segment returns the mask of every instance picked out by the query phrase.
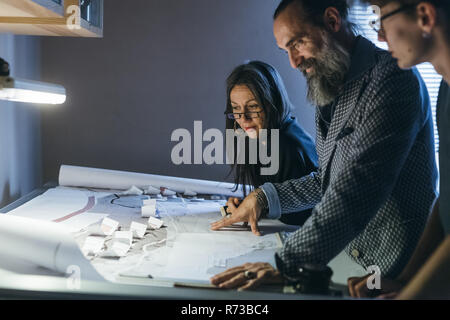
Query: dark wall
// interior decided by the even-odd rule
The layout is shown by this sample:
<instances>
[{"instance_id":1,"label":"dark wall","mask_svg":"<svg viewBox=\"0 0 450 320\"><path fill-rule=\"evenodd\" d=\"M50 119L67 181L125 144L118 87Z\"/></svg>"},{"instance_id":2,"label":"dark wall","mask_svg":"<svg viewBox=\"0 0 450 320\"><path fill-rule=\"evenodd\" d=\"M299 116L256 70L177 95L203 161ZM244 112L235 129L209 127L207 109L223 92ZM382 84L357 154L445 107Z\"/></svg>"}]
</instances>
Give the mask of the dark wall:
<instances>
[{"instance_id":1,"label":"dark wall","mask_svg":"<svg viewBox=\"0 0 450 320\"><path fill-rule=\"evenodd\" d=\"M42 174L40 121L39 112L47 106L11 102L0 99L0 208L23 196L42 185ZM21 78L36 80L40 79L39 37L17 36L9 34L0 34L0 56L10 64L11 76Z\"/></svg>"},{"instance_id":2,"label":"dark wall","mask_svg":"<svg viewBox=\"0 0 450 320\"><path fill-rule=\"evenodd\" d=\"M278 1L260 0L134 0L130 1L108 0L105 4L104 39L62 38L42 38L43 80L64 84L68 94L67 102L60 108L42 111L42 131L44 180L56 180L60 164L71 164L215 180L223 180L228 170L227 165L174 165L171 161L171 150L176 143L170 141L171 133L179 127L193 131L193 121L203 120L203 130L210 128L224 129L225 79L234 67L248 59L259 59L272 64L279 70L285 81L291 99L297 108L295 112L304 128L314 136L313 108L305 102L305 82L298 71L290 69L287 57L277 48L272 32L272 15Z\"/></svg>"}]
</instances>

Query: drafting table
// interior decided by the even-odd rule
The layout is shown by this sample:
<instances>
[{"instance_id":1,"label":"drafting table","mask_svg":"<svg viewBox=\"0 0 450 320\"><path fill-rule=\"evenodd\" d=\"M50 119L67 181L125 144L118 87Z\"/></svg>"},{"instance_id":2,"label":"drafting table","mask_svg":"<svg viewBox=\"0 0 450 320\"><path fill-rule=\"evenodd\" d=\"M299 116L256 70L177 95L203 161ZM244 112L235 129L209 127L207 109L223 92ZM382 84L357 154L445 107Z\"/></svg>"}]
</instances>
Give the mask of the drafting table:
<instances>
[{"instance_id":1,"label":"drafting table","mask_svg":"<svg viewBox=\"0 0 450 320\"><path fill-rule=\"evenodd\" d=\"M316 299L330 299L335 297L301 295L302 294L283 293L283 288L273 286L260 288L256 291L244 292L238 292L234 290L224 290L205 288L176 286L176 281L165 281L141 278L125 277L121 280L114 283L106 281L96 282L82 280L80 289L68 289L67 280L63 275L48 273L43 271L32 274L21 273L19 268L11 270L7 268L0 268L0 298L32 298L85 299L100 298L113 299L117 298L122 299L204 299L208 300L215 299L236 299L281 300ZM0 213L6 213L24 204L45 192L56 184L47 184L44 188L36 190L0 210ZM265 228L280 228L277 220L274 225L265 224ZM242 263L249 262L244 255ZM345 288L337 286L337 290Z\"/></svg>"}]
</instances>

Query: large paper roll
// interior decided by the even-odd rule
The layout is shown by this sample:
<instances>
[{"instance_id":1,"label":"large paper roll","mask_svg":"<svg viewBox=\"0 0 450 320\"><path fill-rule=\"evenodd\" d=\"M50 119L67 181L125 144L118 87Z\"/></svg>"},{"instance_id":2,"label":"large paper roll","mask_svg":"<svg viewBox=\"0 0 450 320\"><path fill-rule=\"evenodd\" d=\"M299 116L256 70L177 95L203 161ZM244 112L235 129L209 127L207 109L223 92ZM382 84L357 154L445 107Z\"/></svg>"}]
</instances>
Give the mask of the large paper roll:
<instances>
[{"instance_id":1,"label":"large paper roll","mask_svg":"<svg viewBox=\"0 0 450 320\"><path fill-rule=\"evenodd\" d=\"M103 279L84 256L73 238L65 228L55 223L4 214L0 214L0 253L26 261L45 268L65 274L75 269L79 270L80 279L87 280L101 280Z\"/></svg>"},{"instance_id":2,"label":"large paper roll","mask_svg":"<svg viewBox=\"0 0 450 320\"><path fill-rule=\"evenodd\" d=\"M156 188L166 188L179 193L194 192L198 194L209 194L222 195L243 198L242 185L237 190L233 192L235 185L231 183L183 178L130 172L84 167L66 165L62 165L60 169L59 178L59 185L63 186L93 188L105 189L126 190L133 186L137 187L144 190L150 186Z\"/></svg>"}]
</instances>

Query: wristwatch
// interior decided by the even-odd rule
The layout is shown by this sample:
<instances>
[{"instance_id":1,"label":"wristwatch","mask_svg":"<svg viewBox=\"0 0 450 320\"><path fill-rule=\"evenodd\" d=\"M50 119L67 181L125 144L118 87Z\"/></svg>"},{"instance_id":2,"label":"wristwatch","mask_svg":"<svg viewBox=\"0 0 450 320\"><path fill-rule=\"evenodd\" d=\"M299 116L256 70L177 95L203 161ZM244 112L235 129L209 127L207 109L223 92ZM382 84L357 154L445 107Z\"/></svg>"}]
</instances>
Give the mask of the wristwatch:
<instances>
[{"instance_id":1,"label":"wristwatch","mask_svg":"<svg viewBox=\"0 0 450 320\"><path fill-rule=\"evenodd\" d=\"M260 218L266 218L269 212L269 207L268 203L267 198L263 190L259 188L258 188L254 190L254 191L257 202L261 209L261 213Z\"/></svg>"}]
</instances>

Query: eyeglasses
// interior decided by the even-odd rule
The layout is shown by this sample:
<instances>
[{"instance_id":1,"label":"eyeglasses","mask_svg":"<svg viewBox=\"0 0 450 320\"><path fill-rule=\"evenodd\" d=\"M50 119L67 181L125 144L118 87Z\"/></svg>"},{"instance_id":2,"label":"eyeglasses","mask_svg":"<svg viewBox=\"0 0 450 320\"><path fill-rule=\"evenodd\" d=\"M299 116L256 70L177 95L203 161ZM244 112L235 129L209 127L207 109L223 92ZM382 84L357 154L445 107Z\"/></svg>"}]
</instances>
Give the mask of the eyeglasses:
<instances>
[{"instance_id":1,"label":"eyeglasses","mask_svg":"<svg viewBox=\"0 0 450 320\"><path fill-rule=\"evenodd\" d=\"M372 29L377 33L384 35L384 30L382 26L382 21L392 16L401 12L406 11L410 9L414 8L418 5L416 4L410 4L401 7L391 12L379 17L377 20L373 20L369 23Z\"/></svg>"},{"instance_id":2,"label":"eyeglasses","mask_svg":"<svg viewBox=\"0 0 450 320\"><path fill-rule=\"evenodd\" d=\"M226 113L225 111L225 115L226 115L228 119L233 120L241 119L245 114L245 119L260 118L260 113L263 111L257 111L259 112L254 112L236 113Z\"/></svg>"},{"instance_id":3,"label":"eyeglasses","mask_svg":"<svg viewBox=\"0 0 450 320\"><path fill-rule=\"evenodd\" d=\"M303 51L304 47L305 49L306 42L302 38L294 40L291 44L290 47L293 48L298 51Z\"/></svg>"},{"instance_id":4,"label":"eyeglasses","mask_svg":"<svg viewBox=\"0 0 450 320\"><path fill-rule=\"evenodd\" d=\"M289 45L287 49L290 50L294 49L299 52L303 52L307 46L308 43L313 41L309 40L305 40L306 35L303 35L297 39L293 40Z\"/></svg>"}]
</instances>

